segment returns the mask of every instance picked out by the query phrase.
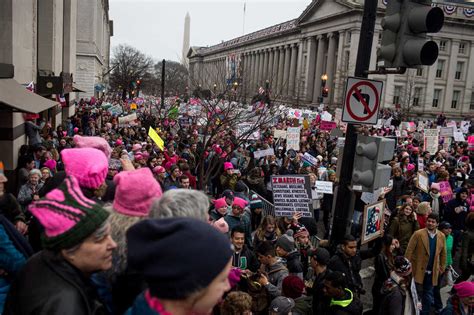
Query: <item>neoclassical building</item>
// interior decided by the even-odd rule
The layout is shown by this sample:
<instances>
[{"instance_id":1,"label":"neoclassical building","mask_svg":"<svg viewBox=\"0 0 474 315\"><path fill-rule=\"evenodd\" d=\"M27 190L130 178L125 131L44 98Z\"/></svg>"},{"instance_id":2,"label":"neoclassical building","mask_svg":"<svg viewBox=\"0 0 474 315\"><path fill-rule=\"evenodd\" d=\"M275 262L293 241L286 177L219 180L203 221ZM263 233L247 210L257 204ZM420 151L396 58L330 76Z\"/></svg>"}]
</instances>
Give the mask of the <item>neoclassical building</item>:
<instances>
[{"instance_id":1,"label":"neoclassical building","mask_svg":"<svg viewBox=\"0 0 474 315\"><path fill-rule=\"evenodd\" d=\"M347 77L353 75L356 62L364 0L313 0L298 18L209 47L191 47L188 54L190 75L189 82L191 88L198 87L213 90L217 93L232 89L242 97L247 99L256 94L259 88L269 88L274 99L300 106L318 106L322 102L332 107L341 107ZM384 80L383 107L397 107L409 113L429 117L443 112L450 117L457 118L474 115L474 6L433 1L433 5L441 6L445 13L445 23L441 32L433 35L433 39L438 42L440 53L438 60L433 66L410 70L405 75L372 75L368 78ZM384 15L386 0L379 0L376 28L372 48L370 70L376 69L377 61L377 50L380 45L382 34L381 21ZM328 88L328 96L322 98L323 85Z\"/></svg>"}]
</instances>

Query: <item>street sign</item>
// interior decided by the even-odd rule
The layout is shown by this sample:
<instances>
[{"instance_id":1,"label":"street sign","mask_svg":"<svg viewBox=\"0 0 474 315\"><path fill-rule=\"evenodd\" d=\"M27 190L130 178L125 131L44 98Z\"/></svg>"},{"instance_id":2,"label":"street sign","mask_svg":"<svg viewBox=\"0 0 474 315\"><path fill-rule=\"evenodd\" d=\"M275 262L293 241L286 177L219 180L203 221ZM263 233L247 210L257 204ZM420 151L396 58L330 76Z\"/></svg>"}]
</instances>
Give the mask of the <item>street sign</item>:
<instances>
[{"instance_id":1,"label":"street sign","mask_svg":"<svg viewBox=\"0 0 474 315\"><path fill-rule=\"evenodd\" d=\"M362 78L349 77L346 84L344 103L342 117L343 122L359 124L366 124L375 125L377 124L378 114L380 107L381 98L383 86L383 81L370 80Z\"/></svg>"}]
</instances>

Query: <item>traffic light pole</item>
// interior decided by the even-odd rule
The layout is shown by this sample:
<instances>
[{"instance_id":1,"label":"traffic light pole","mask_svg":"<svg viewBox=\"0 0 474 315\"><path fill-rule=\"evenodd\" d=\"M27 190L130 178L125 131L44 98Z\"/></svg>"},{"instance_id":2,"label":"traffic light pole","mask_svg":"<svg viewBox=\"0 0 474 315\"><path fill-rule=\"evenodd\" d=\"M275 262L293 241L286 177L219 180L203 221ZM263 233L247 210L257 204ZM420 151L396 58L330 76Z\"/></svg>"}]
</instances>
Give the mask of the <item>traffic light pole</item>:
<instances>
[{"instance_id":1,"label":"traffic light pole","mask_svg":"<svg viewBox=\"0 0 474 315\"><path fill-rule=\"evenodd\" d=\"M161 109L163 108L164 104L164 99L165 81L165 64L166 62L164 58L162 61L162 71L161 76L162 74L161 81L161 99L160 106L158 112L158 117L161 117Z\"/></svg>"},{"instance_id":2,"label":"traffic light pole","mask_svg":"<svg viewBox=\"0 0 474 315\"><path fill-rule=\"evenodd\" d=\"M347 128L340 175L340 183L335 198L334 209L334 216L330 235L331 247L334 249L342 240L348 229L351 219L353 208L354 193L350 187L353 170L353 164L357 140L357 135L354 124L348 124ZM378 0L365 0L364 7L363 17L360 34L357 59L355 70L355 76L366 78L369 69L371 54L376 18Z\"/></svg>"}]
</instances>

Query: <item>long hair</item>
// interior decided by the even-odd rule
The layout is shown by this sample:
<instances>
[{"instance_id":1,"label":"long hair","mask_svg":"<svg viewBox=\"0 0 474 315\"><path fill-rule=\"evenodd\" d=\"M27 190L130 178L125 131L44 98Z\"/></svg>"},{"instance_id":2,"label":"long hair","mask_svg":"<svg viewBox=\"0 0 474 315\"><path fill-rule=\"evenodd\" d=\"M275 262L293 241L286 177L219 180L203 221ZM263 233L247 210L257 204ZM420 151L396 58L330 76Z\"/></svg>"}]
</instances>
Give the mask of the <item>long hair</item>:
<instances>
[{"instance_id":1,"label":"long hair","mask_svg":"<svg viewBox=\"0 0 474 315\"><path fill-rule=\"evenodd\" d=\"M257 229L255 235L255 237L259 239L260 241L264 241L265 239L265 235L266 227L271 224L272 224L276 227L274 231L277 237L281 235L281 232L278 227L276 223L276 219L272 216L271 215L267 215L262 219L261 223Z\"/></svg>"}]
</instances>

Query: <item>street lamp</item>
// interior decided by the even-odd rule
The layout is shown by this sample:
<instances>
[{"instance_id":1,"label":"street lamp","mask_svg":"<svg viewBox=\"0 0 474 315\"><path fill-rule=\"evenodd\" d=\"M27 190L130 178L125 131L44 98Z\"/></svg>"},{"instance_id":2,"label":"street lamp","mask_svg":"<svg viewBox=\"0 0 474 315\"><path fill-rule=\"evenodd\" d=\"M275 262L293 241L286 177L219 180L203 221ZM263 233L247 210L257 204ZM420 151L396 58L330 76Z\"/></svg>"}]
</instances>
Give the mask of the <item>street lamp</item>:
<instances>
[{"instance_id":1,"label":"street lamp","mask_svg":"<svg viewBox=\"0 0 474 315\"><path fill-rule=\"evenodd\" d=\"M321 82L322 92L321 99L325 97L328 97L329 90L326 86L326 83L328 79L328 75L327 74L323 74L321 77Z\"/></svg>"},{"instance_id":2,"label":"street lamp","mask_svg":"<svg viewBox=\"0 0 474 315\"><path fill-rule=\"evenodd\" d=\"M238 86L238 82L235 82L233 83L234 91L236 90Z\"/></svg>"},{"instance_id":3,"label":"street lamp","mask_svg":"<svg viewBox=\"0 0 474 315\"><path fill-rule=\"evenodd\" d=\"M213 86L214 95L216 95L217 84L215 82Z\"/></svg>"}]
</instances>

